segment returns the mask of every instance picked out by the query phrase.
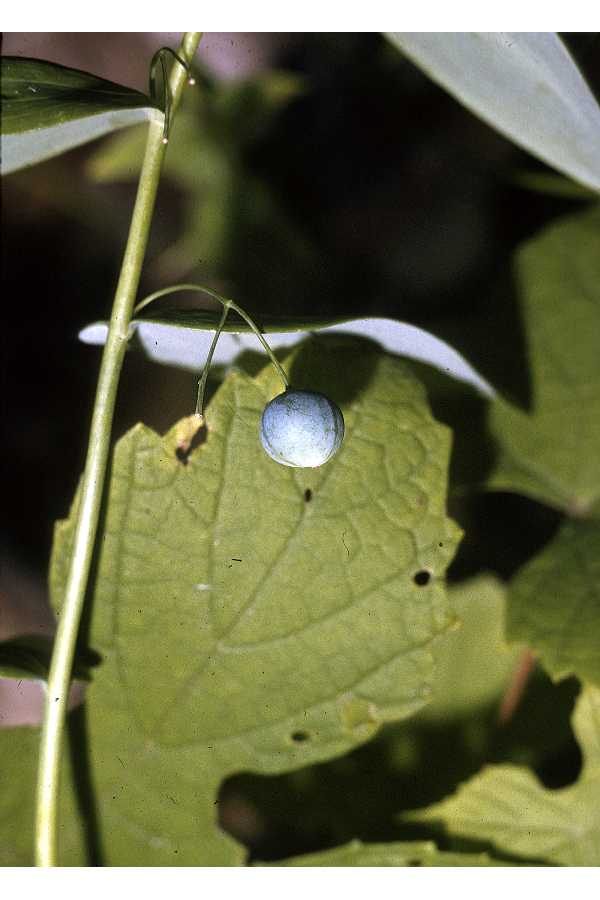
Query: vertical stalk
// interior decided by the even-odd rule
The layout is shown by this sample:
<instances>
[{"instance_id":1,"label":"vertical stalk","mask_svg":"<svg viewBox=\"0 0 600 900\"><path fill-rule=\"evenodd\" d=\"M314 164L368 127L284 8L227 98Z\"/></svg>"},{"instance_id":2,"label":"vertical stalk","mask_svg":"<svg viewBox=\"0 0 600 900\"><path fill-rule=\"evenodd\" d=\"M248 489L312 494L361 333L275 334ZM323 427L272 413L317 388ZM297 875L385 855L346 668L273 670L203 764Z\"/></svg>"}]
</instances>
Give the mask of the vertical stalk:
<instances>
[{"instance_id":1,"label":"vertical stalk","mask_svg":"<svg viewBox=\"0 0 600 900\"><path fill-rule=\"evenodd\" d=\"M216 345L225 324L229 310L229 305L225 303L221 318L212 341L201 377L198 383L198 388L195 414L201 421L204 425L204 401L206 385L209 371Z\"/></svg>"},{"instance_id":2,"label":"vertical stalk","mask_svg":"<svg viewBox=\"0 0 600 900\"><path fill-rule=\"evenodd\" d=\"M57 866L57 848L59 785L65 721L74 652L84 603L97 529L108 458L112 423L119 378L127 344L129 324L138 287L150 229L161 170L166 150L162 124L151 122L130 229L112 309L107 339L102 358L90 431L86 461L81 486L72 557L51 660L40 747L35 818L35 861L37 866ZM171 115L176 111L188 73L176 62L170 79ZM202 33L185 33L178 53L186 63L192 60Z\"/></svg>"}]
</instances>

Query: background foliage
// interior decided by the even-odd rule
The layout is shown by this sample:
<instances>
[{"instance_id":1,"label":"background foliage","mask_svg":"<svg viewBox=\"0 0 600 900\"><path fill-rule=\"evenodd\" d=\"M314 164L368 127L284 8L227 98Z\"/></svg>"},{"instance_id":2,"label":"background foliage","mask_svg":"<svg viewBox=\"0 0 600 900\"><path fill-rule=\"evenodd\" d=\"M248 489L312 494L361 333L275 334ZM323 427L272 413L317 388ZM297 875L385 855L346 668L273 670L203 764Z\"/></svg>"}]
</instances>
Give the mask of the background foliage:
<instances>
[{"instance_id":1,"label":"background foliage","mask_svg":"<svg viewBox=\"0 0 600 900\"><path fill-rule=\"evenodd\" d=\"M207 440L184 459L175 455L194 399L194 375L154 366L132 353L123 379L110 488L78 670L90 683L86 704L71 712L61 842L64 863L193 865L269 861L291 865L402 865L599 864L598 708L600 595L599 548L600 215L596 201L527 156L479 122L376 35L311 35L293 41L265 69L229 83L200 68L195 93L189 93L170 148L144 288L187 278L214 285L254 313L323 316L384 315L423 325L458 348L500 392L493 403L424 366L411 366L356 340L310 341L289 358L295 383L326 390L343 405L350 431L341 456L321 473L284 473L252 444L252 424L276 383L249 358L222 382L215 376ZM4 182L3 275L7 308L3 454L16 489L6 491L6 611L3 637L49 630L48 612L35 612L26 628L11 609L47 567L54 520L65 518L78 481L95 376L94 351L75 342L80 326L105 317L126 229L141 143L134 129L10 177ZM0 862L11 865L30 863L35 728L1 729ZM3 675L41 675L47 662L47 645L11 643L0 654ZM70 531L69 519L56 528L51 583L58 612ZM514 708L515 684L529 649L539 658ZM585 38L570 39L594 87L597 82ZM525 804L532 814L516 835L515 822Z\"/></svg>"}]
</instances>

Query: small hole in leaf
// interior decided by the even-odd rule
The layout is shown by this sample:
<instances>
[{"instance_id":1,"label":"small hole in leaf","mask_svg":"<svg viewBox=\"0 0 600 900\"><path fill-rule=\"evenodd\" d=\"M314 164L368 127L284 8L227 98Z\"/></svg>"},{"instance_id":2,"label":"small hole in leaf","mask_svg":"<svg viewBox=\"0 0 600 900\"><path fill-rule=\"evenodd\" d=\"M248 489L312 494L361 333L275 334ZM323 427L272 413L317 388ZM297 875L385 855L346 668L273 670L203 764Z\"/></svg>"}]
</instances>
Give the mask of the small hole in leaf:
<instances>
[{"instance_id":1,"label":"small hole in leaf","mask_svg":"<svg viewBox=\"0 0 600 900\"><path fill-rule=\"evenodd\" d=\"M296 743L301 743L305 742L309 740L310 736L307 731L297 731L291 734L291 740Z\"/></svg>"},{"instance_id":2,"label":"small hole in leaf","mask_svg":"<svg viewBox=\"0 0 600 900\"><path fill-rule=\"evenodd\" d=\"M443 546L443 542L439 542L439 545L438 545L441 549Z\"/></svg>"},{"instance_id":3,"label":"small hole in leaf","mask_svg":"<svg viewBox=\"0 0 600 900\"><path fill-rule=\"evenodd\" d=\"M426 570L419 570L414 576L413 580L416 585L420 586L424 586L428 584L432 575Z\"/></svg>"},{"instance_id":4,"label":"small hole in leaf","mask_svg":"<svg viewBox=\"0 0 600 900\"><path fill-rule=\"evenodd\" d=\"M307 503L311 501L312 497L312 493L311 489L307 488L304 493L304 499Z\"/></svg>"}]
</instances>

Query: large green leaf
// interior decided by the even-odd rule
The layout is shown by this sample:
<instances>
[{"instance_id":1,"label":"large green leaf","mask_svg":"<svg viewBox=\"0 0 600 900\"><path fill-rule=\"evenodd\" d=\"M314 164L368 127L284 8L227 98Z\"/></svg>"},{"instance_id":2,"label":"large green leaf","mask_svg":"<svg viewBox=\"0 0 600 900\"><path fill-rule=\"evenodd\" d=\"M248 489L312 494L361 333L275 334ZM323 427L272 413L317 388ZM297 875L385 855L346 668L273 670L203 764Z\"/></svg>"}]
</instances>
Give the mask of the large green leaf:
<instances>
[{"instance_id":1,"label":"large green leaf","mask_svg":"<svg viewBox=\"0 0 600 900\"><path fill-rule=\"evenodd\" d=\"M491 408L490 427L499 444L499 462L490 479L492 488L517 491L577 515L590 511L600 498L600 207L565 219L551 226L518 253L515 276L521 301L521 312L528 350L532 400L530 413L498 399Z\"/></svg>"},{"instance_id":2,"label":"large green leaf","mask_svg":"<svg viewBox=\"0 0 600 900\"><path fill-rule=\"evenodd\" d=\"M579 780L575 785L558 790L547 790L528 769L507 765L486 767L481 773L461 787L455 795L444 801L410 815L411 820L426 823L442 823L451 837L491 844L496 851L555 864L578 866L600 866L600 689L587 686L579 698L572 722L585 759Z\"/></svg>"},{"instance_id":3,"label":"large green leaf","mask_svg":"<svg viewBox=\"0 0 600 900\"><path fill-rule=\"evenodd\" d=\"M540 655L545 668L557 679L573 674L600 686L600 521L567 521L558 534L545 549L523 568L510 585L508 611L508 634L511 639L526 641Z\"/></svg>"},{"instance_id":4,"label":"large green leaf","mask_svg":"<svg viewBox=\"0 0 600 900\"><path fill-rule=\"evenodd\" d=\"M480 769L483 763L497 754L506 729L499 733L497 722L498 705L520 651L508 648L504 639L505 589L492 575L480 575L448 588L449 601L461 624L440 636L434 644L435 673L432 685L432 702L408 720L387 726L377 738L343 758L274 779L245 774L228 783L223 795L224 809L230 797L251 809L262 827L252 851L255 859L278 859L277 865L297 864L295 859L281 863L281 837L292 830L297 847L336 846L337 850L299 858L298 864L347 865L407 865L409 860L419 860L424 864L444 864L445 856L429 845L421 858L422 844L379 844L398 835L394 822L399 806L409 809L439 800ZM529 691L521 709L526 721L530 721L543 754L554 754L565 734L560 724L567 718L557 704L558 689L549 697L535 688ZM553 713L551 736L541 726L550 708ZM357 836L375 844L342 846ZM472 864L461 858L459 865Z\"/></svg>"},{"instance_id":5,"label":"large green leaf","mask_svg":"<svg viewBox=\"0 0 600 900\"><path fill-rule=\"evenodd\" d=\"M397 811L421 808L449 796L459 785L479 772L485 763L508 763L539 768L547 779L565 778L565 761L576 770L577 752L569 720L580 688L573 678L554 685L538 666L510 722L498 727L499 697L507 690L506 678L490 686L487 704L483 705L484 696L474 697L474 708L467 710L462 697L477 690L477 685L465 686L459 678L453 679L454 695L448 697L445 710L440 709L438 694L441 673L437 672L432 687L433 703L409 719L387 727L371 741L343 757L274 778L245 773L228 781L222 793L223 810L245 810L243 821L231 813L232 824L251 845L254 859L273 861L324 846L340 846L358 836L368 842L395 841L398 837ZM491 651L486 626L482 633L480 664L462 672L465 678L479 678L486 665L493 669L497 663L497 650ZM460 629L439 638L440 645L461 637ZM467 639L477 644L465 615L464 631L470 631ZM451 604L462 587L452 587L449 592ZM477 579L471 579L469 590L475 598ZM503 657L507 650L498 648Z\"/></svg>"},{"instance_id":6,"label":"large green leaf","mask_svg":"<svg viewBox=\"0 0 600 900\"><path fill-rule=\"evenodd\" d=\"M2 119L1 132L2 174L9 173L46 159L120 128L148 120L162 122L163 114L144 94L86 73L45 61L20 57L2 57L1 63Z\"/></svg>"},{"instance_id":7,"label":"large green leaf","mask_svg":"<svg viewBox=\"0 0 600 900\"><path fill-rule=\"evenodd\" d=\"M516 143L556 168L596 191L600 191L600 107L565 45L555 33L450 32L388 33L390 40L435 81L439 83L469 109Z\"/></svg>"},{"instance_id":8,"label":"large green leaf","mask_svg":"<svg viewBox=\"0 0 600 900\"><path fill-rule=\"evenodd\" d=\"M395 842L387 844L366 844L356 840L344 846L321 852L293 858L269 865L303 867L399 867L410 866L441 867L461 867L502 866L508 864L494 860L487 854L454 853L440 851L433 842Z\"/></svg>"},{"instance_id":9,"label":"large green leaf","mask_svg":"<svg viewBox=\"0 0 600 900\"><path fill-rule=\"evenodd\" d=\"M431 643L451 622L442 576L458 540L458 529L444 514L450 433L431 418L422 386L403 363L355 340L308 341L289 361L293 385L327 391L343 407L347 432L341 452L323 469L295 470L277 465L265 455L257 438L261 409L281 389L270 367L254 380L235 372L225 379L208 410L208 438L183 464L176 452L190 425L186 419L164 438L139 425L118 443L114 457L92 601L90 642L104 658L88 694L89 742L105 862L110 865L230 864L242 861L243 850L217 828L216 796L221 780L236 771L282 772L338 755L367 740L382 723L409 716L429 699L432 671ZM73 517L57 527L51 583L55 603L61 603L73 529ZM73 824L65 823L65 846L74 849ZM69 848L62 861L80 862L81 853ZM9 775L22 783L26 775L22 767ZM12 735L0 735L6 755Z\"/></svg>"}]
</instances>

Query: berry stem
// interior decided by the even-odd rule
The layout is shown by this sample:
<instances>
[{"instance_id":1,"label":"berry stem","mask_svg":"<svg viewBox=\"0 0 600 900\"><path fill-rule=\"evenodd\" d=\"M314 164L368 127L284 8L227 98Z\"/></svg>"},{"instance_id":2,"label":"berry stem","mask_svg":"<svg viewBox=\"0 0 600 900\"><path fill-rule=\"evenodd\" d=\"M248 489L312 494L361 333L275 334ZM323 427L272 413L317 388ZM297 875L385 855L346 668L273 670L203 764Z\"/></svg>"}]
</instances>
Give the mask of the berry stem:
<instances>
[{"instance_id":1,"label":"berry stem","mask_svg":"<svg viewBox=\"0 0 600 900\"><path fill-rule=\"evenodd\" d=\"M229 310L229 304L224 304L222 316L212 341L201 377L198 383L198 390L196 408L195 414L204 422L204 398L208 373L216 345L225 323Z\"/></svg>"},{"instance_id":2,"label":"berry stem","mask_svg":"<svg viewBox=\"0 0 600 900\"><path fill-rule=\"evenodd\" d=\"M76 523L71 560L51 659L41 738L35 813L35 862L37 866L52 867L58 864L58 823L59 785L64 731L74 652L83 609L100 513L110 446L111 431L119 378L127 346L129 325L141 274L166 147L163 141L162 123L151 123L128 238L116 291L99 375L88 443L87 457L79 491ZM171 117L177 108L187 77L187 68L176 64L170 76ZM189 64L199 44L201 32L184 34L178 54Z\"/></svg>"},{"instance_id":3,"label":"berry stem","mask_svg":"<svg viewBox=\"0 0 600 900\"><path fill-rule=\"evenodd\" d=\"M134 316L155 300L173 293L184 291L201 292L215 299L224 306L235 311L248 325L259 340L281 379L285 390L289 390L289 381L283 368L258 327L249 315L235 302L222 296L213 290L197 284L189 283L181 283L161 289L147 296L134 308ZM220 330L223 325L219 325Z\"/></svg>"},{"instance_id":4,"label":"berry stem","mask_svg":"<svg viewBox=\"0 0 600 900\"><path fill-rule=\"evenodd\" d=\"M244 310L232 301L229 301L231 308L241 316L247 323L260 341L277 371L283 383L285 391L289 389L289 382L285 372L275 355L258 328L251 318L246 314Z\"/></svg>"}]
</instances>

